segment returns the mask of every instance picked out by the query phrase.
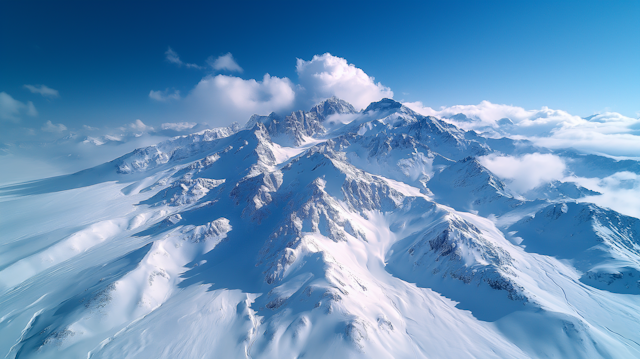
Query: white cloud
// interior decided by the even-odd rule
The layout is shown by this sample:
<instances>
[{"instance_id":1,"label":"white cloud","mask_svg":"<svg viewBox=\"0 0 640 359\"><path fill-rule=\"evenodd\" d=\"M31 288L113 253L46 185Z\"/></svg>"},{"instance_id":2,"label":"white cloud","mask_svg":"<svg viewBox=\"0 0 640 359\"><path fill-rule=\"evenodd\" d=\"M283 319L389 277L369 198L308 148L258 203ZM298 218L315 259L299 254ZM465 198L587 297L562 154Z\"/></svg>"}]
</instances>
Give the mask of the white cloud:
<instances>
[{"instance_id":1,"label":"white cloud","mask_svg":"<svg viewBox=\"0 0 640 359\"><path fill-rule=\"evenodd\" d=\"M63 132L67 130L66 126L62 124L53 124L49 119L41 129L42 131L54 133L59 133Z\"/></svg>"},{"instance_id":2,"label":"white cloud","mask_svg":"<svg viewBox=\"0 0 640 359\"><path fill-rule=\"evenodd\" d=\"M297 73L299 77L299 85L294 84L290 79L277 77L266 74L261 81L226 75L209 75L203 78L185 98L185 108L194 119L206 121L216 126L223 126L235 121L243 124L253 114L267 115L272 112L283 114L292 110L303 109L307 110L315 104L327 98L335 96L347 101L359 109L365 107L370 103L386 97L393 97L393 91L377 83L363 71L343 59L327 53L320 56L314 56L311 61L297 60Z\"/></svg>"},{"instance_id":3,"label":"white cloud","mask_svg":"<svg viewBox=\"0 0 640 359\"><path fill-rule=\"evenodd\" d=\"M198 111L200 116L212 121L217 125L223 125L235 121L244 122L253 114L267 114L273 111L278 112L291 109L296 98L295 87L288 78L280 78L266 74L261 81L243 79L238 77L222 75L207 76L200 81L187 97L187 105Z\"/></svg>"},{"instance_id":4,"label":"white cloud","mask_svg":"<svg viewBox=\"0 0 640 359\"><path fill-rule=\"evenodd\" d=\"M316 103L332 96L336 96L350 103L357 109L362 109L371 103L386 97L393 98L393 91L379 83L375 84L375 79L369 76L362 70L347 62L345 59L326 53L322 55L315 55L309 62L298 58L296 68L300 84L306 91L305 97L312 103Z\"/></svg>"},{"instance_id":5,"label":"white cloud","mask_svg":"<svg viewBox=\"0 0 640 359\"><path fill-rule=\"evenodd\" d=\"M477 105L443 107L438 110L423 106L420 102L404 103L418 113L445 118L463 128L469 130L475 130L495 135L529 139L538 145L550 148L565 148L572 147L579 150L592 153L602 153L617 156L628 156L637 157L640 153L640 119L630 118L617 113L608 112L584 118L570 114L566 111L550 109L546 107L536 110L526 110L520 107L495 104L484 101ZM461 113L467 116L471 121L461 121L451 117ZM512 121L514 125L505 125L498 122L505 117Z\"/></svg>"},{"instance_id":6,"label":"white cloud","mask_svg":"<svg viewBox=\"0 0 640 359\"><path fill-rule=\"evenodd\" d=\"M443 107L439 110L435 110L429 107L424 107L420 102L406 103L408 107L421 114L449 118L457 114L463 114L473 121L467 122L453 121L466 129L481 129L487 127L500 128L499 120L506 118L510 119L517 126L511 129L513 134L526 135L539 135L548 134L559 125L566 124L576 124L583 121L580 117L572 115L562 110L554 110L547 107L543 107L539 110L526 110L520 107L506 105L494 104L488 101L482 101L479 105L459 105L448 107Z\"/></svg>"},{"instance_id":7,"label":"white cloud","mask_svg":"<svg viewBox=\"0 0 640 359\"><path fill-rule=\"evenodd\" d=\"M569 177L565 181L575 182L584 187L602 193L602 195L590 196L581 199L580 201L594 203L600 206L610 208L623 214L640 218L640 175L632 172L622 171L601 179L595 178Z\"/></svg>"},{"instance_id":8,"label":"white cloud","mask_svg":"<svg viewBox=\"0 0 640 359\"><path fill-rule=\"evenodd\" d=\"M181 99L179 90L174 90L173 93L169 93L169 89L168 88L163 91L157 91L151 90L149 94L149 98L150 98L157 101L163 102L171 100L177 100Z\"/></svg>"},{"instance_id":9,"label":"white cloud","mask_svg":"<svg viewBox=\"0 0 640 359\"><path fill-rule=\"evenodd\" d=\"M213 61L213 57L209 58L208 62L212 68L218 71L223 70L234 72L238 72L242 73L243 70L237 63L234 59L232 53L228 53L221 56L214 60Z\"/></svg>"},{"instance_id":10,"label":"white cloud","mask_svg":"<svg viewBox=\"0 0 640 359\"><path fill-rule=\"evenodd\" d=\"M183 131L188 130L197 126L197 123L193 122L181 122L177 123L164 123L161 125L161 129L164 130Z\"/></svg>"},{"instance_id":11,"label":"white cloud","mask_svg":"<svg viewBox=\"0 0 640 359\"><path fill-rule=\"evenodd\" d=\"M135 131L153 131L153 127L148 126L143 123L140 119L136 119L133 123L129 124L129 127Z\"/></svg>"},{"instance_id":12,"label":"white cloud","mask_svg":"<svg viewBox=\"0 0 640 359\"><path fill-rule=\"evenodd\" d=\"M177 53L170 47L167 48L169 49L165 52L166 60L179 66L183 66L183 65L188 68L203 69L203 67L196 64L188 63L183 62L179 57Z\"/></svg>"},{"instance_id":13,"label":"white cloud","mask_svg":"<svg viewBox=\"0 0 640 359\"><path fill-rule=\"evenodd\" d=\"M15 99L8 94L4 92L0 92L0 120L7 120L11 121L16 122L20 121L20 115L23 113L30 116L37 116L37 111L35 107L31 101L30 101L25 104Z\"/></svg>"},{"instance_id":14,"label":"white cloud","mask_svg":"<svg viewBox=\"0 0 640 359\"><path fill-rule=\"evenodd\" d=\"M496 175L509 183L509 187L520 193L523 193L545 183L555 180L563 179L566 166L563 160L559 157L554 155L548 154L532 153L520 157L491 155L478 158L479 162Z\"/></svg>"},{"instance_id":15,"label":"white cloud","mask_svg":"<svg viewBox=\"0 0 640 359\"><path fill-rule=\"evenodd\" d=\"M23 87L29 90L33 93L37 93L45 97L54 98L60 97L59 96L59 91L48 87L45 85L33 85L25 84Z\"/></svg>"}]
</instances>

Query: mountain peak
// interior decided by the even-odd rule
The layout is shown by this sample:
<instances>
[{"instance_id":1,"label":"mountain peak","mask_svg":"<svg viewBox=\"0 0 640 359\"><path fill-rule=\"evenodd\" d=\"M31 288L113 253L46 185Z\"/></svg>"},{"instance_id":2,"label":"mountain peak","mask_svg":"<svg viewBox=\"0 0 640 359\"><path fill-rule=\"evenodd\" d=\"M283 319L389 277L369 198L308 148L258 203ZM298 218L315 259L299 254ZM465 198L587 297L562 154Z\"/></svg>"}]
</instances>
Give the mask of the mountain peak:
<instances>
[{"instance_id":1,"label":"mountain peak","mask_svg":"<svg viewBox=\"0 0 640 359\"><path fill-rule=\"evenodd\" d=\"M383 98L382 100L376 102L372 102L363 112L376 111L394 109L398 109L402 108L402 104L392 99L387 98Z\"/></svg>"},{"instance_id":2,"label":"mountain peak","mask_svg":"<svg viewBox=\"0 0 640 359\"><path fill-rule=\"evenodd\" d=\"M353 106L349 103L343 100L336 97L337 96L333 96L323 101L322 101L310 109L310 113L316 113L320 117L327 117L334 114L352 114L357 112Z\"/></svg>"}]
</instances>

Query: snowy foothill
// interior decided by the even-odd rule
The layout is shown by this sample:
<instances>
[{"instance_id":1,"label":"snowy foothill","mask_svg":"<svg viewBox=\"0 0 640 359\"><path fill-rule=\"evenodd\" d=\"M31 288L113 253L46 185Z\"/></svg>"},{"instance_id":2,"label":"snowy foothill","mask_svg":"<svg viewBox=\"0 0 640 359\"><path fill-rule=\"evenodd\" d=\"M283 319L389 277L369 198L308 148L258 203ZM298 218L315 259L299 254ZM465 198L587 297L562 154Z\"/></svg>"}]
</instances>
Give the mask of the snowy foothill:
<instances>
[{"instance_id":1,"label":"snowy foothill","mask_svg":"<svg viewBox=\"0 0 640 359\"><path fill-rule=\"evenodd\" d=\"M498 118L505 109L482 105L496 113L486 118L471 106L428 114L424 108L385 99L366 105L358 96L356 106L332 96L306 111L252 116L245 125L201 130L192 121L162 125L162 131L194 131L141 147L103 164L72 174L0 186L0 350L6 358L191 358L212 356L234 358L627 358L640 357L640 218L631 198L617 207L618 200L637 191L640 166L636 160L612 158L569 148L545 147L543 142L511 135L503 127L527 125L541 114L512 111L512 121ZM306 82L317 81L305 75L324 59L298 62L298 73ZM86 138L95 146L106 146L107 137ZM385 93L389 90L370 80L370 91ZM544 110L549 121L565 114ZM354 67L350 76L362 76ZM344 66L324 61L323 66Z\"/></svg>"}]
</instances>

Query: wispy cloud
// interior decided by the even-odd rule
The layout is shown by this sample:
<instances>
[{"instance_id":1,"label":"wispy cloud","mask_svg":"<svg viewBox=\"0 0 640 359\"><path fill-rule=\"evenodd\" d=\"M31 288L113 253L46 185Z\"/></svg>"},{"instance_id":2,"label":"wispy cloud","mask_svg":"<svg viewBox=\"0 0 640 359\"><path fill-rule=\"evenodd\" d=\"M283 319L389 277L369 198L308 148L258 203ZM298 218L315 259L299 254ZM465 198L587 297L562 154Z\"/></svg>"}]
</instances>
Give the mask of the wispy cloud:
<instances>
[{"instance_id":1,"label":"wispy cloud","mask_svg":"<svg viewBox=\"0 0 640 359\"><path fill-rule=\"evenodd\" d=\"M36 93L49 98L55 98L59 97L59 94L58 90L53 89L45 85L32 85L26 84L22 86L27 89L33 93Z\"/></svg>"},{"instance_id":2,"label":"wispy cloud","mask_svg":"<svg viewBox=\"0 0 640 359\"><path fill-rule=\"evenodd\" d=\"M149 98L150 98L157 101L163 102L171 100L177 100L181 99L179 90L175 90L171 93L169 93L169 89L165 89L164 91L157 91L151 90L149 94Z\"/></svg>"},{"instance_id":3,"label":"wispy cloud","mask_svg":"<svg viewBox=\"0 0 640 359\"><path fill-rule=\"evenodd\" d=\"M171 130L179 132L181 131L185 131L193 128L197 126L198 124L194 122L179 122L177 123L164 123L161 125L161 129L164 130Z\"/></svg>"},{"instance_id":4,"label":"wispy cloud","mask_svg":"<svg viewBox=\"0 0 640 359\"><path fill-rule=\"evenodd\" d=\"M169 49L165 52L166 60L179 66L184 66L188 68L203 69L204 67L191 63L186 63L181 60L176 52L170 47L167 48Z\"/></svg>"},{"instance_id":5,"label":"wispy cloud","mask_svg":"<svg viewBox=\"0 0 640 359\"><path fill-rule=\"evenodd\" d=\"M211 56L207 61L212 68L217 71L224 70L232 72L238 72L242 73L243 69L239 66L233 57L231 53L226 54L219 57L214 60Z\"/></svg>"},{"instance_id":6,"label":"wispy cloud","mask_svg":"<svg viewBox=\"0 0 640 359\"><path fill-rule=\"evenodd\" d=\"M66 126L60 123L61 124L53 124L49 119L41 129L43 131L53 133L59 133L63 132L67 130Z\"/></svg>"},{"instance_id":7,"label":"wispy cloud","mask_svg":"<svg viewBox=\"0 0 640 359\"><path fill-rule=\"evenodd\" d=\"M16 122L20 122L20 116L23 114L34 117L38 115L38 113L35 107L31 101L27 102L26 104L14 99L14 98L5 92L0 92L0 120L6 120Z\"/></svg>"}]
</instances>

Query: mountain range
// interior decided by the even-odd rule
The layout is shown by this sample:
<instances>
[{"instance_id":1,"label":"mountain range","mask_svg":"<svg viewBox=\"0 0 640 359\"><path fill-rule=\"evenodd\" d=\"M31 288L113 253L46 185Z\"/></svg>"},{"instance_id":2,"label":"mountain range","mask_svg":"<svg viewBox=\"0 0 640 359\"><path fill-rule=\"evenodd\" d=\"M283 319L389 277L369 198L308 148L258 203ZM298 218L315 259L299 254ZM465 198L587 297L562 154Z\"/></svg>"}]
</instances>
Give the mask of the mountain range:
<instances>
[{"instance_id":1,"label":"mountain range","mask_svg":"<svg viewBox=\"0 0 640 359\"><path fill-rule=\"evenodd\" d=\"M391 99L383 99L358 112L348 103L333 96L307 111L251 117L245 125L205 130L141 148L110 162L73 174L0 187L0 350L8 358L598 358L640 358L640 220L596 205L583 198L599 194L572 182L553 181L520 193L482 164L483 156L501 155L552 154L565 160L569 174L606 176L621 171L640 173L638 162L539 147L525 140L494 138L461 129L445 119L421 115Z\"/></svg>"}]
</instances>

